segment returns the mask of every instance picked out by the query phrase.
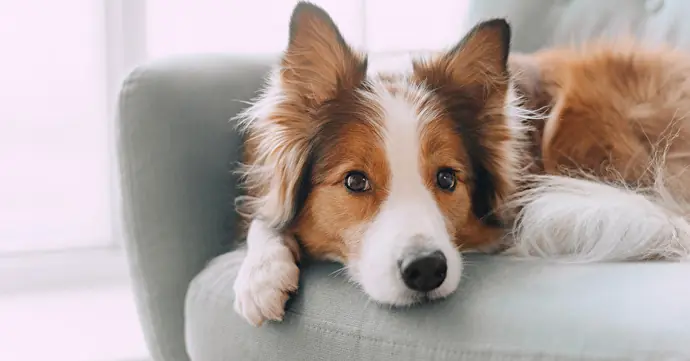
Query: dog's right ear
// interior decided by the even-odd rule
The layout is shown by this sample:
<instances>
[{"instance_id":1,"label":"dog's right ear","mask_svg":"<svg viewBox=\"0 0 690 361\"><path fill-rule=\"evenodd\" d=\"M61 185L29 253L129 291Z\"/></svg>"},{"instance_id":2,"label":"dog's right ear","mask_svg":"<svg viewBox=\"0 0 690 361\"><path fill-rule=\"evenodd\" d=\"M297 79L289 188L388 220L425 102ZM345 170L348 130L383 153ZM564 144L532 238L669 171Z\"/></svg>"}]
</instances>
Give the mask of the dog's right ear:
<instances>
[{"instance_id":1,"label":"dog's right ear","mask_svg":"<svg viewBox=\"0 0 690 361\"><path fill-rule=\"evenodd\" d=\"M288 47L282 60L282 77L284 88L300 96L308 106L317 105L336 96L339 91L354 88L362 82L366 73L367 63L366 57L356 53L346 42L332 19L322 8L307 2L300 2L295 7L290 19Z\"/></svg>"}]
</instances>

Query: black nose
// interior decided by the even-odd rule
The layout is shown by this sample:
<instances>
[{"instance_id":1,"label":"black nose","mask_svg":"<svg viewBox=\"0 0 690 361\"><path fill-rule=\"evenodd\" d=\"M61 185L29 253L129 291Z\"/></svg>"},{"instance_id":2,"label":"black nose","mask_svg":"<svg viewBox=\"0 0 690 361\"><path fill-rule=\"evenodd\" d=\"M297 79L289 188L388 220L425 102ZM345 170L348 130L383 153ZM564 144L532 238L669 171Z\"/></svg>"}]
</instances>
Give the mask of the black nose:
<instances>
[{"instance_id":1,"label":"black nose","mask_svg":"<svg viewBox=\"0 0 690 361\"><path fill-rule=\"evenodd\" d=\"M408 260L404 260L400 265L400 269L403 280L407 287L413 290L423 292L428 292L437 288L442 284L446 277L447 269L447 265L446 258L441 251L434 251L434 252L415 255Z\"/></svg>"}]
</instances>

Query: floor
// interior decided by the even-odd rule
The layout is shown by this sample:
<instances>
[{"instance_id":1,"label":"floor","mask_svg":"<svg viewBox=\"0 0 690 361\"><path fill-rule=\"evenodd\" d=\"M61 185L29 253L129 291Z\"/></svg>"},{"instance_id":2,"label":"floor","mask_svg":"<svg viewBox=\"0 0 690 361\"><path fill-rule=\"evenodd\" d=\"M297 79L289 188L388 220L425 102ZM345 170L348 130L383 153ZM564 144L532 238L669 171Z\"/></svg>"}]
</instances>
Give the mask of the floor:
<instances>
[{"instance_id":1,"label":"floor","mask_svg":"<svg viewBox=\"0 0 690 361\"><path fill-rule=\"evenodd\" d=\"M59 287L51 287L19 289L15 287L12 292L0 292L0 360L25 361L141 361L149 359L137 317L129 282L126 277L110 278L107 282L90 282Z\"/></svg>"}]
</instances>

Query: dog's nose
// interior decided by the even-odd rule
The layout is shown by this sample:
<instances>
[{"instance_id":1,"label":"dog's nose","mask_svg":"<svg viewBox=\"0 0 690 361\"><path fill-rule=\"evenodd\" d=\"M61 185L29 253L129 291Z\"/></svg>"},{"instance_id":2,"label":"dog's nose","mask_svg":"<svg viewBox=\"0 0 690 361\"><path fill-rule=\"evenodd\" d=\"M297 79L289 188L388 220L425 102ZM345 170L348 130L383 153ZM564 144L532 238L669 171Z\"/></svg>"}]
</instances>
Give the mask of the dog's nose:
<instances>
[{"instance_id":1,"label":"dog's nose","mask_svg":"<svg viewBox=\"0 0 690 361\"><path fill-rule=\"evenodd\" d=\"M441 251L433 251L420 254L416 254L403 261L400 265L400 271L404 282L407 287L413 290L423 292L428 292L437 288L442 284L446 277L447 269L447 265L446 258Z\"/></svg>"}]
</instances>

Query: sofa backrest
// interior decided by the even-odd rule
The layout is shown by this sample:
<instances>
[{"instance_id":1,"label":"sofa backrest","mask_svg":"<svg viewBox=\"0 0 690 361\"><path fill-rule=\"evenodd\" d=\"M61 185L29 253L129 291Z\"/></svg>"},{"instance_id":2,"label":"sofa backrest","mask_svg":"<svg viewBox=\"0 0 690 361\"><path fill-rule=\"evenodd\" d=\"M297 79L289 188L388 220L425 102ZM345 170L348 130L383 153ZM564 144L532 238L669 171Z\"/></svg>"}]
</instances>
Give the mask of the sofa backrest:
<instances>
[{"instance_id":1,"label":"sofa backrest","mask_svg":"<svg viewBox=\"0 0 690 361\"><path fill-rule=\"evenodd\" d=\"M590 39L632 35L646 42L653 44L665 42L671 45L690 50L690 21L686 20L690 12L690 1L686 0L476 0L470 1L467 27L479 20L494 17L507 17L513 26L513 51L530 52L546 46L572 43L577 44Z\"/></svg>"}]
</instances>

